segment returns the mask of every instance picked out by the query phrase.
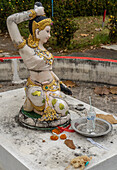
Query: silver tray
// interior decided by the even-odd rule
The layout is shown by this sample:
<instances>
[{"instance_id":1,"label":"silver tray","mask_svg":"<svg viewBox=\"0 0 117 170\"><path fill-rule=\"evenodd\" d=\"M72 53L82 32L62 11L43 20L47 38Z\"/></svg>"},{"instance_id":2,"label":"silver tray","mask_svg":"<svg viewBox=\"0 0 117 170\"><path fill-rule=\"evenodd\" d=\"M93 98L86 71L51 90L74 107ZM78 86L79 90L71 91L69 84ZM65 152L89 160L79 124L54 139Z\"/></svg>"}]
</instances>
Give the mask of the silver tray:
<instances>
[{"instance_id":1,"label":"silver tray","mask_svg":"<svg viewBox=\"0 0 117 170\"><path fill-rule=\"evenodd\" d=\"M84 136L91 137L97 137L105 135L109 133L109 131L110 133L112 129L112 125L108 122L105 120L98 118L96 118L95 123L95 132L89 133L88 133L86 129L87 119L86 117L81 117L83 118L79 118L71 121L71 125L74 130L80 134Z\"/></svg>"}]
</instances>

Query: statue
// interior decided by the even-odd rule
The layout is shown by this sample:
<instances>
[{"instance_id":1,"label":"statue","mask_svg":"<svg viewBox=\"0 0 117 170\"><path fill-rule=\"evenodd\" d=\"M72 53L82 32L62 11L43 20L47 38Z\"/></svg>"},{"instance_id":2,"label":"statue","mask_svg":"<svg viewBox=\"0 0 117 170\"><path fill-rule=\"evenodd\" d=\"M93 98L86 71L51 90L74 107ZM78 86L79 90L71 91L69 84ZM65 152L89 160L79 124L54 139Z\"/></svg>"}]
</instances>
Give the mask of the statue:
<instances>
[{"instance_id":1,"label":"statue","mask_svg":"<svg viewBox=\"0 0 117 170\"><path fill-rule=\"evenodd\" d=\"M52 66L54 59L53 55L48 51L44 48L44 43L46 43L50 37L50 33L52 21L51 19L45 16L44 8L40 2L36 2L33 9L19 13L13 14L7 18L7 24L8 30L15 47L19 50L19 53L28 69L30 74L25 87L26 96L26 100L19 113L18 118L20 123L25 126L32 128L40 129L51 128L62 125L64 126L70 123L70 117L68 105L64 99L63 101L60 90L71 95L72 93L59 79L52 70ZM30 34L28 40L28 45L26 44L26 40L21 37L17 24L18 24L29 19L29 28Z\"/></svg>"}]
</instances>

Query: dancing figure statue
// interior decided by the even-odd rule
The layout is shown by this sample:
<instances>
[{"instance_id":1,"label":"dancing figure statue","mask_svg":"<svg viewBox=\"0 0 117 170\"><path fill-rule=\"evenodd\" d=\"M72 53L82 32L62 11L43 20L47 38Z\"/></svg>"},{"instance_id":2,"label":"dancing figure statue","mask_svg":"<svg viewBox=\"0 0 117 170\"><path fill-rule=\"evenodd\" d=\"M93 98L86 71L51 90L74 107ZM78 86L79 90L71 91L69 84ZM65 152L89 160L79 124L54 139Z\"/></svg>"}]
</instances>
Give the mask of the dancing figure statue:
<instances>
[{"instance_id":1,"label":"dancing figure statue","mask_svg":"<svg viewBox=\"0 0 117 170\"><path fill-rule=\"evenodd\" d=\"M49 128L69 124L70 120L70 117L68 105L65 100L62 99L61 91L65 92L71 95L72 93L59 79L56 75L52 70L52 66L54 59L53 55L48 51L44 48L44 43L46 43L50 37L50 32L52 23L51 19L45 16L44 8L40 2L36 2L33 9L19 13L13 14L7 18L7 25L9 33L13 42L15 46L18 50L25 64L29 71L29 77L25 86L26 98L25 102L20 111L18 118L20 123L31 128ZM30 34L28 39L28 43L26 45L26 40L21 36L17 25L22 22L29 20L29 28Z\"/></svg>"}]
</instances>

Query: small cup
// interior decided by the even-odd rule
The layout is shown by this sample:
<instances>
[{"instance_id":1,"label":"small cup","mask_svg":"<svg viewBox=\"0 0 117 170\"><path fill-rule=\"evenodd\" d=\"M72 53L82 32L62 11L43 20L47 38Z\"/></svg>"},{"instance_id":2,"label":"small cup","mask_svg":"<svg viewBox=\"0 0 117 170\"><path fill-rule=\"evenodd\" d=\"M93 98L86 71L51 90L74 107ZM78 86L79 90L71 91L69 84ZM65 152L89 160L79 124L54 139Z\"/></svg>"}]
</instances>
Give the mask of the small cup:
<instances>
[{"instance_id":1,"label":"small cup","mask_svg":"<svg viewBox=\"0 0 117 170\"><path fill-rule=\"evenodd\" d=\"M82 104L78 104L76 107L76 109L80 111L85 109L84 105Z\"/></svg>"}]
</instances>

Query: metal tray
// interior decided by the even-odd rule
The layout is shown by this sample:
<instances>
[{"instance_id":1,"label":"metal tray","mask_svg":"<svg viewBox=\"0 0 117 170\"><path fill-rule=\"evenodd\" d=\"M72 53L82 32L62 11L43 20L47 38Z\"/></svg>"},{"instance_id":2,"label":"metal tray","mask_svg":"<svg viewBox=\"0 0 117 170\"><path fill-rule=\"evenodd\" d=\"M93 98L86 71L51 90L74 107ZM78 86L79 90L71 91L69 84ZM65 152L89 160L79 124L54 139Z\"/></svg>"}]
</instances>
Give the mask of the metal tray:
<instances>
[{"instance_id":1,"label":"metal tray","mask_svg":"<svg viewBox=\"0 0 117 170\"><path fill-rule=\"evenodd\" d=\"M108 122L105 120L98 118L96 118L95 123L95 128L96 126L95 131L96 132L88 133L86 129L87 119L86 117L81 117L83 118L79 118L71 121L71 125L74 130L80 134L84 136L91 137L97 137L105 135L109 133L109 131L110 133L112 129L112 125Z\"/></svg>"}]
</instances>

